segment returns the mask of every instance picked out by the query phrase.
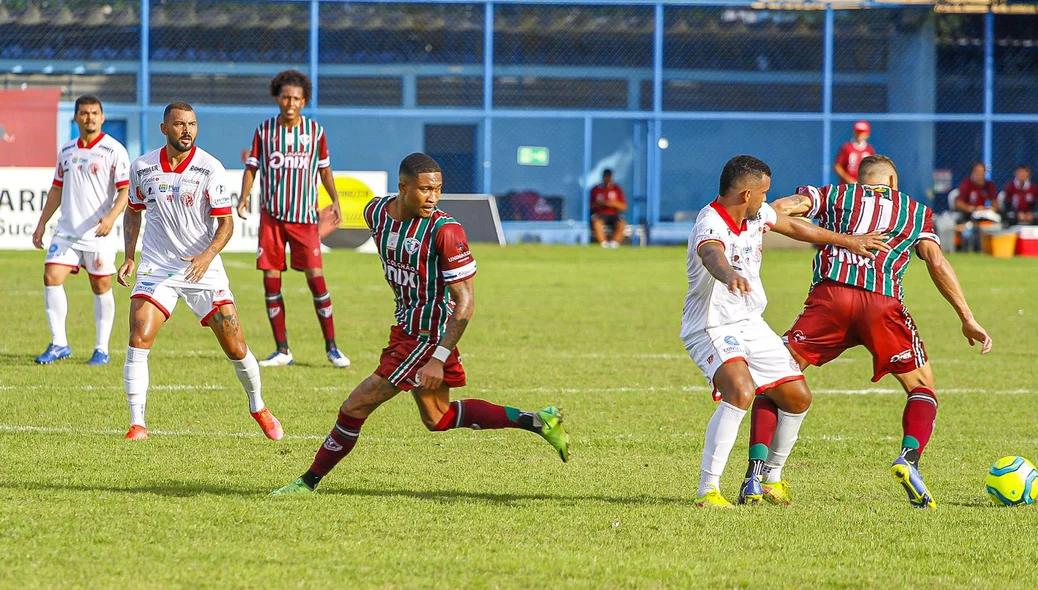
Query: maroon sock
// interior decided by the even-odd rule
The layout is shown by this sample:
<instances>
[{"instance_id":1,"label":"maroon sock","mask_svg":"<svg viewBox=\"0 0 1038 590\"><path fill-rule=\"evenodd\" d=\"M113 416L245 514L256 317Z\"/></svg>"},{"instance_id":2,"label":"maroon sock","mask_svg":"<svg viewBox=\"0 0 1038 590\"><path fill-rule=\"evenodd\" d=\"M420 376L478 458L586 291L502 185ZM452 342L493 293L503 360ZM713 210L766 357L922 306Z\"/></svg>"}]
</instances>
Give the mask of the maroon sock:
<instances>
[{"instance_id":1,"label":"maroon sock","mask_svg":"<svg viewBox=\"0 0 1038 590\"><path fill-rule=\"evenodd\" d=\"M907 402L903 414L903 430L902 453L911 458L917 458L922 453L932 434L935 424L938 404L934 392L926 387L917 387L909 392ZM917 451L914 456L910 451Z\"/></svg>"},{"instance_id":2,"label":"maroon sock","mask_svg":"<svg viewBox=\"0 0 1038 590\"><path fill-rule=\"evenodd\" d=\"M313 296L314 306L321 326L322 332L327 343L334 341L335 335L334 328L332 304L326 285L325 279L322 275L306 279Z\"/></svg>"},{"instance_id":3,"label":"maroon sock","mask_svg":"<svg viewBox=\"0 0 1038 590\"><path fill-rule=\"evenodd\" d=\"M276 343L278 350L283 349L287 350L287 333L285 321L285 309L281 291L281 277L273 278L264 277L264 283L265 297L268 316Z\"/></svg>"},{"instance_id":4,"label":"maroon sock","mask_svg":"<svg viewBox=\"0 0 1038 590\"><path fill-rule=\"evenodd\" d=\"M509 407L501 406L477 399L465 399L452 402L448 410L434 429L436 431L443 431L456 428L467 427L475 429L486 429L519 428L536 431L540 428L534 419L534 414Z\"/></svg>"},{"instance_id":5,"label":"maroon sock","mask_svg":"<svg viewBox=\"0 0 1038 590\"><path fill-rule=\"evenodd\" d=\"M769 398L763 395L756 395L751 410L751 419L749 445L752 449L753 445L761 444L769 448L774 434L777 427L778 409L774 402Z\"/></svg>"},{"instance_id":6,"label":"maroon sock","mask_svg":"<svg viewBox=\"0 0 1038 590\"><path fill-rule=\"evenodd\" d=\"M328 474L355 446L365 420L348 416L340 410L334 427L318 451L309 471L321 478Z\"/></svg>"}]
</instances>

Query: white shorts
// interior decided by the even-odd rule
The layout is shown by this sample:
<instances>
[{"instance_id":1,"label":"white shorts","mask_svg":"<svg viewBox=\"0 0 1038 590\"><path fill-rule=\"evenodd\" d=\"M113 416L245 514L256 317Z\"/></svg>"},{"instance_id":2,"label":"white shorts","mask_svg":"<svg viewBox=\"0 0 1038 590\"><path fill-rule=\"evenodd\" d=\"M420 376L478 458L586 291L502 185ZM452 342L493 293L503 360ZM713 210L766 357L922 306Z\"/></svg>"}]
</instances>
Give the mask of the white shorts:
<instances>
[{"instance_id":1,"label":"white shorts","mask_svg":"<svg viewBox=\"0 0 1038 590\"><path fill-rule=\"evenodd\" d=\"M793 359L781 339L762 318L706 330L699 333L685 343L688 354L702 371L705 378L713 387L713 377L720 366L726 363L741 360L747 364L758 395L772 388L787 382L804 378L797 362ZM715 386L712 393L715 401L721 400Z\"/></svg>"},{"instance_id":2,"label":"white shorts","mask_svg":"<svg viewBox=\"0 0 1038 590\"><path fill-rule=\"evenodd\" d=\"M54 237L48 249L44 265L56 265L72 267L71 273L75 274L79 272L80 267L84 267L91 276L109 276L117 273L115 264L117 253L117 248L106 249L98 252L76 249L73 243L58 237Z\"/></svg>"},{"instance_id":3,"label":"white shorts","mask_svg":"<svg viewBox=\"0 0 1038 590\"><path fill-rule=\"evenodd\" d=\"M225 283L222 287L202 286L175 279L156 280L146 276L138 279L131 294L131 298L139 298L147 300L156 306L169 319L179 299L183 299L200 321L202 326L206 328L208 319L217 311L218 306L234 303L233 295Z\"/></svg>"}]
</instances>

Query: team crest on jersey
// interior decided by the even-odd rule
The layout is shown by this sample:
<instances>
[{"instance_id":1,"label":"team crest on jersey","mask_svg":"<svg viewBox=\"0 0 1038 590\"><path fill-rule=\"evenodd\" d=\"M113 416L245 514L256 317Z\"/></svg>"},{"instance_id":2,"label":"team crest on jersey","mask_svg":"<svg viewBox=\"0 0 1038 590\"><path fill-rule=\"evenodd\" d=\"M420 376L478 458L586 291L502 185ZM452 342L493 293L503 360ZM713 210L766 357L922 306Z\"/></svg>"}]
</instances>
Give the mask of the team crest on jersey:
<instances>
[{"instance_id":1,"label":"team crest on jersey","mask_svg":"<svg viewBox=\"0 0 1038 590\"><path fill-rule=\"evenodd\" d=\"M98 163L94 162L96 163L91 163L89 167L90 173L93 175L97 175L100 173L101 167Z\"/></svg>"},{"instance_id":2,"label":"team crest on jersey","mask_svg":"<svg viewBox=\"0 0 1038 590\"><path fill-rule=\"evenodd\" d=\"M182 203L186 207L192 207L194 203L194 194L191 192L186 192L181 194L180 198Z\"/></svg>"},{"instance_id":3,"label":"team crest on jersey","mask_svg":"<svg viewBox=\"0 0 1038 590\"><path fill-rule=\"evenodd\" d=\"M298 140L300 145L304 147L309 146L311 142L311 136L308 134L304 134L299 136Z\"/></svg>"},{"instance_id":4,"label":"team crest on jersey","mask_svg":"<svg viewBox=\"0 0 1038 590\"><path fill-rule=\"evenodd\" d=\"M407 238L404 242L404 249L410 256L416 253L420 247L420 241L414 238Z\"/></svg>"}]
</instances>

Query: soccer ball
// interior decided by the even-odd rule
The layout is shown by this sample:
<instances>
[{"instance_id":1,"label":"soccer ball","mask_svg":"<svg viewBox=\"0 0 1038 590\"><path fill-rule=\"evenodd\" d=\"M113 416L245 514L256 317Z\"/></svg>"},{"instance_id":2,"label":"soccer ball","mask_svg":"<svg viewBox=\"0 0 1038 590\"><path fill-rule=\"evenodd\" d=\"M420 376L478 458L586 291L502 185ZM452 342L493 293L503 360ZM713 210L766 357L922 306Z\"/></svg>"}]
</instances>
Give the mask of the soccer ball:
<instances>
[{"instance_id":1,"label":"soccer ball","mask_svg":"<svg viewBox=\"0 0 1038 590\"><path fill-rule=\"evenodd\" d=\"M991 467L986 479L986 487L987 491L994 501L1003 505L1010 506L1035 503L1038 499L1038 469L1027 459L1017 456L1008 456L1000 459Z\"/></svg>"}]
</instances>

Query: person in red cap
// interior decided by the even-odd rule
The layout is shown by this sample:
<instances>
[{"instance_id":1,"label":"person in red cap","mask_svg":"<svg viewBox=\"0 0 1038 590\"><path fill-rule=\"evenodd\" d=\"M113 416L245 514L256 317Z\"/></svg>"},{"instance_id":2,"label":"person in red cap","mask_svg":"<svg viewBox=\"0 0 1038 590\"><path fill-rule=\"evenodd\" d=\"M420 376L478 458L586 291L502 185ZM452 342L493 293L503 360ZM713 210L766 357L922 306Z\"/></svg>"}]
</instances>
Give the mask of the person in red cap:
<instances>
[{"instance_id":1,"label":"person in red cap","mask_svg":"<svg viewBox=\"0 0 1038 590\"><path fill-rule=\"evenodd\" d=\"M867 141L870 135L870 124L863 120L855 123L853 129L854 133L853 140L847 142L842 145L836 157L833 168L843 183L851 184L857 181L859 164L864 158L876 154L875 150Z\"/></svg>"}]
</instances>

